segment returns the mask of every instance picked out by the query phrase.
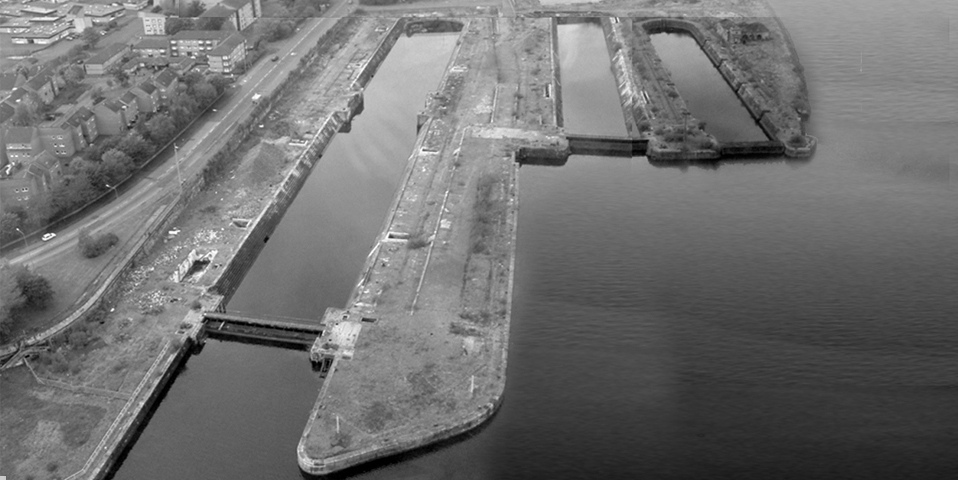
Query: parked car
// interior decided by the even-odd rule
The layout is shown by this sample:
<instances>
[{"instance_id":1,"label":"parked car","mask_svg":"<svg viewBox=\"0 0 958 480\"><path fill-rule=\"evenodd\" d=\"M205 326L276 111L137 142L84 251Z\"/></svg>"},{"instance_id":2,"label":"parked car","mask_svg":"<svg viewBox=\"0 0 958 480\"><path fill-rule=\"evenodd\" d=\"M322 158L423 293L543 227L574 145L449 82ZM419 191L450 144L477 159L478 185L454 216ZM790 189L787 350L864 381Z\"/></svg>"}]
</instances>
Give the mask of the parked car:
<instances>
[{"instance_id":1,"label":"parked car","mask_svg":"<svg viewBox=\"0 0 958 480\"><path fill-rule=\"evenodd\" d=\"M278 55L274 55L271 60L274 62L278 61L279 58Z\"/></svg>"},{"instance_id":2,"label":"parked car","mask_svg":"<svg viewBox=\"0 0 958 480\"><path fill-rule=\"evenodd\" d=\"M40 239L44 242L51 240L56 237L55 233L50 232L45 234Z\"/></svg>"}]
</instances>

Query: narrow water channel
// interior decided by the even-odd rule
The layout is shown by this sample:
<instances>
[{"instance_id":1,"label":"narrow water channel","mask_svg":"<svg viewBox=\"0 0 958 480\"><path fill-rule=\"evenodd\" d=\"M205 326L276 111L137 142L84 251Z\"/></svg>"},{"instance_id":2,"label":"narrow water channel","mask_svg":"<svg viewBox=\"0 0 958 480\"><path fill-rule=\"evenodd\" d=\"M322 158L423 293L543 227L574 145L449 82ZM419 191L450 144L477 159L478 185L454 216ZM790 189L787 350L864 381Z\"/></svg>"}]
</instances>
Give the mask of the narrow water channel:
<instances>
[{"instance_id":1,"label":"narrow water channel","mask_svg":"<svg viewBox=\"0 0 958 480\"><path fill-rule=\"evenodd\" d=\"M458 36L429 34L400 38L365 92L365 111L354 119L351 133L337 135L228 306L239 311L319 319L327 307L343 307L393 197L416 137L416 114L423 107L426 95L437 87ZM294 451L322 381L311 370L307 352L208 340L201 353L189 359L113 478L136 480L185 479L223 480L302 479Z\"/></svg>"},{"instance_id":2,"label":"narrow water channel","mask_svg":"<svg viewBox=\"0 0 958 480\"><path fill-rule=\"evenodd\" d=\"M651 41L664 66L668 69L679 93L685 101L693 117L706 122L705 130L713 135L720 141L756 141L767 140L767 137L743 105L735 92L731 88L698 45L691 35L683 33L659 33L651 35Z\"/></svg>"},{"instance_id":3,"label":"narrow water channel","mask_svg":"<svg viewBox=\"0 0 958 480\"><path fill-rule=\"evenodd\" d=\"M576 19L571 21L578 23L559 24L558 31L559 66L562 84L562 100L564 116L564 126L567 132L583 134L600 134L626 136L626 129L620 101L615 80L610 68L610 61L601 24L597 19Z\"/></svg>"}]
</instances>

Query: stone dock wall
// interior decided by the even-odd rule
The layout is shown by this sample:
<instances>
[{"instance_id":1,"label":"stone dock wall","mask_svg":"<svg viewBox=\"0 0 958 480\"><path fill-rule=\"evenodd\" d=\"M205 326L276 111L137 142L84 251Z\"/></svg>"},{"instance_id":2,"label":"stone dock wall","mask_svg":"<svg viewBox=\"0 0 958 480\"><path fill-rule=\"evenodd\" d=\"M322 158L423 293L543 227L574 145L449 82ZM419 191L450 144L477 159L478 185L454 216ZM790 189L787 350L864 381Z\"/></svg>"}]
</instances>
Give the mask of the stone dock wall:
<instances>
[{"instance_id":1,"label":"stone dock wall","mask_svg":"<svg viewBox=\"0 0 958 480\"><path fill-rule=\"evenodd\" d=\"M552 97L554 105L554 113L555 117L554 122L555 126L560 128L564 126L563 108L562 101L562 84L561 79L558 34L558 18L552 18L550 29L550 48L552 76Z\"/></svg>"},{"instance_id":2,"label":"stone dock wall","mask_svg":"<svg viewBox=\"0 0 958 480\"><path fill-rule=\"evenodd\" d=\"M345 106L325 119L322 126L307 144L306 148L270 202L250 225L236 252L229 260L210 289L211 293L223 296L216 309L223 311L287 210L304 184L311 170L343 125L350 121L363 104L361 92L372 78L402 33L404 21L401 19L396 21L361 69L352 86L354 93L347 98Z\"/></svg>"},{"instance_id":3,"label":"stone dock wall","mask_svg":"<svg viewBox=\"0 0 958 480\"><path fill-rule=\"evenodd\" d=\"M774 102L763 92L752 85L747 74L738 66L733 55L718 37L702 30L696 23L674 18L663 18L642 22L643 27L650 32L676 30L685 32L691 35L712 63L719 71L723 78L737 95L744 106L770 140L781 142L786 156L793 157L809 157L814 150L815 140L809 137L810 143L803 147L793 147L785 143L785 139L779 135L787 129L780 125L768 114L774 107ZM792 55L797 61L798 57L792 42L780 20L776 17L776 21L785 35L785 40Z\"/></svg>"},{"instance_id":4,"label":"stone dock wall","mask_svg":"<svg viewBox=\"0 0 958 480\"><path fill-rule=\"evenodd\" d=\"M608 17L601 18L601 23L611 64L610 66L616 83L623 111L627 134L631 137L636 137L640 136L639 122L646 116L640 94L640 83L636 77L631 61L631 47L614 25L612 19Z\"/></svg>"},{"instance_id":5,"label":"stone dock wall","mask_svg":"<svg viewBox=\"0 0 958 480\"><path fill-rule=\"evenodd\" d=\"M159 376L142 385L143 390L134 394L133 399L146 393L133 407L128 413L128 417L119 417L120 423L119 433L114 442L95 465L91 467L91 471L88 477L92 480L102 480L110 477L115 469L117 460L126 452L138 435L141 428L151 415L156 404L189 356L194 344L192 338L186 337L176 346L168 346L164 351L165 357L161 356L157 358L160 363L154 365L155 371L162 372ZM175 348L172 354L168 353L168 348Z\"/></svg>"}]
</instances>

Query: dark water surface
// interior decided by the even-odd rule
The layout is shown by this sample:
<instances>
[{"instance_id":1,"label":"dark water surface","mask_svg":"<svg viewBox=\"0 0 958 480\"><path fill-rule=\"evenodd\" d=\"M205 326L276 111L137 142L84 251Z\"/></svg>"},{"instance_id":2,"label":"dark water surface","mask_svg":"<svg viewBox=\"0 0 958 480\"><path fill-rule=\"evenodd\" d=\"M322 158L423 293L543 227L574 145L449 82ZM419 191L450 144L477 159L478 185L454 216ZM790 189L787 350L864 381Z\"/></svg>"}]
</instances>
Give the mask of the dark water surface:
<instances>
[{"instance_id":1,"label":"dark water surface","mask_svg":"<svg viewBox=\"0 0 958 480\"><path fill-rule=\"evenodd\" d=\"M416 114L423 106L427 93L436 89L456 41L456 35L426 35L400 38L365 92L365 111L354 119L351 134L337 134L229 305L232 310L314 319L318 322L327 307L343 307L393 197L416 138ZM307 352L209 340L200 354L191 357L113 478L137 480L156 479L285 479L302 478L296 462L296 447L322 382L311 370Z\"/></svg>"},{"instance_id":2,"label":"dark water surface","mask_svg":"<svg viewBox=\"0 0 958 480\"><path fill-rule=\"evenodd\" d=\"M794 39L809 80L813 118L808 130L822 141L812 161L723 164L717 168L654 168L644 159L573 157L564 168L523 167L520 175L521 207L507 387L502 408L485 429L463 441L355 476L378 479L523 479L527 478L950 479L958 469L958 195L948 167L956 130L955 50L949 47L948 18L957 18L952 0L929 0L906 7L890 0L773 0ZM287 359L292 352L212 342L176 383L143 436L163 437L146 466L122 478L299 478L292 449L309 408L298 404L300 395L313 399L317 387L303 355L271 376L248 366ZM344 303L396 187L383 176L378 191L358 195L339 184L373 178L382 170L400 172L412 145L414 108L408 120L384 122L375 136L405 141L378 148L363 142L322 160L311 178L343 197L328 206L303 191L291 210L325 211L336 228L315 217L294 228L282 224L254 268L271 274L237 293L231 307L315 318L327 307ZM289 433L278 436L239 406L238 396L256 396L288 415ZM620 126L622 112L564 99L568 124L597 125L614 117ZM206 417L192 415L217 406L231 411L227 427L193 441ZM269 450L261 464L241 472L230 463L247 461L250 446ZM385 109L372 105L371 94L396 56L394 51L370 89L361 122ZM582 40L578 56L608 58L605 49ZM225 444L224 449L200 458L189 444ZM569 87L580 81L563 65L563 95L582 95ZM198 460L225 466L192 475L187 465ZM177 427L161 435L150 432L161 415ZM306 392L287 393L276 382L294 382ZM209 382L181 387L205 369ZM214 362L221 350L235 356L233 362ZM385 197L383 206L366 205L366 197ZM409 55L425 51L401 40ZM337 162L351 168L323 174ZM279 245L293 260L271 253ZM593 90L607 89L600 74ZM407 89L389 98L412 97Z\"/></svg>"},{"instance_id":3,"label":"dark water surface","mask_svg":"<svg viewBox=\"0 0 958 480\"><path fill-rule=\"evenodd\" d=\"M763 141L768 139L731 88L698 45L694 38L689 34L683 33L658 33L650 36L652 44L664 67L668 69L679 93L685 101L689 111L694 118L706 122L705 130L721 141Z\"/></svg>"},{"instance_id":4,"label":"dark water surface","mask_svg":"<svg viewBox=\"0 0 958 480\"><path fill-rule=\"evenodd\" d=\"M623 114L615 80L610 69L610 61L602 28L595 18L595 22L563 24L558 26L559 69L561 74L563 111L567 114L583 111L598 112L598 115L585 116L581 115L569 115L564 120L564 128L570 133L587 134L627 135Z\"/></svg>"}]
</instances>

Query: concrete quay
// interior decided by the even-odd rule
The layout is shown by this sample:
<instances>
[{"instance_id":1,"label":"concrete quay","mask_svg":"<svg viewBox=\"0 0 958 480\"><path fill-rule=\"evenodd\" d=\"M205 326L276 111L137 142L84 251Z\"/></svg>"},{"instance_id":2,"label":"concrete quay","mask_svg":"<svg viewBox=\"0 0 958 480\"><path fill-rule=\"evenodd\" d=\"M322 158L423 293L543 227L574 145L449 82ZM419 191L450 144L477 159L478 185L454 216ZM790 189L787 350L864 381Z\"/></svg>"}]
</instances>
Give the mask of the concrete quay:
<instances>
[{"instance_id":1,"label":"concrete quay","mask_svg":"<svg viewBox=\"0 0 958 480\"><path fill-rule=\"evenodd\" d=\"M328 310L324 318L326 330L311 348L311 358L327 375L297 448L298 465L306 473L322 476L448 439L476 428L492 416L502 401L509 334L518 208L518 152L525 148L567 152L569 146L554 123L555 115L542 115L542 106L555 105L547 89L532 90L513 72L484 67L491 53L511 48L512 32L519 34L511 19L474 18L465 22L456 51L438 90L421 116L417 141L407 163L402 183L346 307ZM501 91L528 91L527 95L504 102ZM541 22L542 42L550 42L548 22ZM542 58L544 66L550 69L551 57Z\"/></svg>"}]
</instances>

